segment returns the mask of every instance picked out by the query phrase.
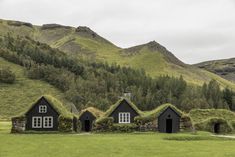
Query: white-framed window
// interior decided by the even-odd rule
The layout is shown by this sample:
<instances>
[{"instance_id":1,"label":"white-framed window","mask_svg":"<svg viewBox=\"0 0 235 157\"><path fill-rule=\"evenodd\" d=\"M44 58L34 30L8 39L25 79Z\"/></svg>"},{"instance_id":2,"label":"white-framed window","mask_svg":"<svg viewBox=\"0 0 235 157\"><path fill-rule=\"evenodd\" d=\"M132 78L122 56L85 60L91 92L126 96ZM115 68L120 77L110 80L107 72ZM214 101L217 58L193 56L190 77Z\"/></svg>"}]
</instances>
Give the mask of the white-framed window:
<instances>
[{"instance_id":1,"label":"white-framed window","mask_svg":"<svg viewBox=\"0 0 235 157\"><path fill-rule=\"evenodd\" d=\"M47 117L43 117L43 127L46 128L53 128L53 117L49 116Z\"/></svg>"},{"instance_id":2,"label":"white-framed window","mask_svg":"<svg viewBox=\"0 0 235 157\"><path fill-rule=\"evenodd\" d=\"M42 117L32 117L32 128L42 128Z\"/></svg>"},{"instance_id":3,"label":"white-framed window","mask_svg":"<svg viewBox=\"0 0 235 157\"><path fill-rule=\"evenodd\" d=\"M130 123L130 113L128 112L123 112L119 113L119 123Z\"/></svg>"},{"instance_id":4,"label":"white-framed window","mask_svg":"<svg viewBox=\"0 0 235 157\"><path fill-rule=\"evenodd\" d=\"M39 113L46 113L47 111L47 106L45 105L40 105L39 108Z\"/></svg>"}]
</instances>

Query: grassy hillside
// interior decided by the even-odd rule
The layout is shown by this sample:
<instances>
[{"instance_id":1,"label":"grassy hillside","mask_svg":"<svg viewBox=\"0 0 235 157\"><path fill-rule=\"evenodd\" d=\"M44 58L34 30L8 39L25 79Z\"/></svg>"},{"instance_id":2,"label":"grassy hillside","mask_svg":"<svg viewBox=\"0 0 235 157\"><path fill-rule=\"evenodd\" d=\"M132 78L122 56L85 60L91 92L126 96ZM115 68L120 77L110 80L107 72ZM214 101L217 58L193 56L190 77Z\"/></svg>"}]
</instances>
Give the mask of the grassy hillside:
<instances>
[{"instance_id":1,"label":"grassy hillside","mask_svg":"<svg viewBox=\"0 0 235 157\"><path fill-rule=\"evenodd\" d=\"M218 75L219 75L224 78L231 81L235 82L235 58L231 58L229 59L217 60L204 62L196 64L194 65L200 68L205 69Z\"/></svg>"},{"instance_id":2,"label":"grassy hillside","mask_svg":"<svg viewBox=\"0 0 235 157\"><path fill-rule=\"evenodd\" d=\"M4 66L5 67L9 67L16 75L16 82L13 84L8 84L0 83L0 119L3 118L8 118L16 115L27 110L28 107L38 98L42 95L47 94L52 95L59 99L63 101L63 93L62 93L54 87L50 85L45 82L37 80L33 80L29 79L26 77L24 69L22 67L12 63L8 62L0 57L0 67ZM67 107L69 108L69 104Z\"/></svg>"},{"instance_id":3,"label":"grassy hillside","mask_svg":"<svg viewBox=\"0 0 235 157\"><path fill-rule=\"evenodd\" d=\"M62 50L68 54L77 57L81 57L108 62L109 63L116 63L122 66L129 66L133 68L140 69L144 69L146 73L153 77L157 77L161 75L167 75L179 77L181 75L189 82L194 84L201 85L206 81L207 82L213 79L217 80L223 87L228 86L235 89L235 84L220 77L219 76L206 71L183 63L179 60L170 52L165 48L159 44L154 41L149 43L125 49L120 48L103 38L96 33L91 30L87 27L81 27L81 26L77 28L55 24L49 24L41 26L34 26L30 24L26 23L11 21L1 20L0 25L0 34L6 34L7 32L11 32L16 35L27 35L36 40L48 44L52 47Z\"/></svg>"},{"instance_id":4,"label":"grassy hillside","mask_svg":"<svg viewBox=\"0 0 235 157\"><path fill-rule=\"evenodd\" d=\"M190 111L189 115L192 119L194 123L198 123L206 120L207 119L218 117L216 118L222 118L230 122L235 120L235 113L228 110L222 109L195 109Z\"/></svg>"}]
</instances>

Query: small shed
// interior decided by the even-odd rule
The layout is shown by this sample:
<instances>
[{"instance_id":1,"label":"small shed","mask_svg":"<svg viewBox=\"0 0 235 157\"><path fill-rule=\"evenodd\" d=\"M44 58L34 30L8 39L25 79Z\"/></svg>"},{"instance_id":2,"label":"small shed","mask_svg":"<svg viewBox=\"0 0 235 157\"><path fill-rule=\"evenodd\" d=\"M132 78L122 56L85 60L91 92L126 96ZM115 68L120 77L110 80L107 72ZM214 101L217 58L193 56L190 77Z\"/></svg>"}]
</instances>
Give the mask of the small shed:
<instances>
[{"instance_id":1,"label":"small shed","mask_svg":"<svg viewBox=\"0 0 235 157\"><path fill-rule=\"evenodd\" d=\"M83 131L88 132L92 130L93 123L97 118L101 117L104 113L98 109L93 107L89 107L85 109L80 112L79 116L79 120L81 123L81 131Z\"/></svg>"},{"instance_id":2,"label":"small shed","mask_svg":"<svg viewBox=\"0 0 235 157\"><path fill-rule=\"evenodd\" d=\"M114 121L114 123L119 123L124 124L133 123L136 116L140 116L142 112L137 108L135 104L130 101L130 100L126 98L122 98L113 105L109 108L105 114L106 117L113 117Z\"/></svg>"},{"instance_id":3,"label":"small shed","mask_svg":"<svg viewBox=\"0 0 235 157\"><path fill-rule=\"evenodd\" d=\"M141 117L137 117L136 121L139 126L140 131L158 131L164 133L175 133L180 131L181 130L186 130L187 128L191 128L191 120L172 104L164 104L151 111L145 112L143 116Z\"/></svg>"},{"instance_id":4,"label":"small shed","mask_svg":"<svg viewBox=\"0 0 235 157\"><path fill-rule=\"evenodd\" d=\"M159 132L168 133L174 133L179 132L180 128L180 125L181 113L179 112L175 109L170 106L166 108L159 114L158 119L158 128Z\"/></svg>"}]
</instances>

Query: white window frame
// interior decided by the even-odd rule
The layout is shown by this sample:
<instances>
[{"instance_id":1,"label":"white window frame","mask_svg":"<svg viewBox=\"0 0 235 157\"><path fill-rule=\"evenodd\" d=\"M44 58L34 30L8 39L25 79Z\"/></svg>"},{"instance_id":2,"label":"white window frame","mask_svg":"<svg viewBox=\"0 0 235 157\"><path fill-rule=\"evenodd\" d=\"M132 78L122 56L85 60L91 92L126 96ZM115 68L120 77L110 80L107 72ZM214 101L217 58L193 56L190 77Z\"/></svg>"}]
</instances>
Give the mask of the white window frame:
<instances>
[{"instance_id":1,"label":"white window frame","mask_svg":"<svg viewBox=\"0 0 235 157\"><path fill-rule=\"evenodd\" d=\"M53 117L51 116L47 116L43 117L43 128L53 128Z\"/></svg>"},{"instance_id":2,"label":"white window frame","mask_svg":"<svg viewBox=\"0 0 235 157\"><path fill-rule=\"evenodd\" d=\"M130 123L130 112L120 112L119 115L119 123L125 124Z\"/></svg>"},{"instance_id":3,"label":"white window frame","mask_svg":"<svg viewBox=\"0 0 235 157\"><path fill-rule=\"evenodd\" d=\"M42 128L42 117L32 117L32 128ZM39 121L38 122L38 120L39 120Z\"/></svg>"},{"instance_id":4,"label":"white window frame","mask_svg":"<svg viewBox=\"0 0 235 157\"><path fill-rule=\"evenodd\" d=\"M39 105L39 113L47 113L47 106L45 105Z\"/></svg>"}]
</instances>

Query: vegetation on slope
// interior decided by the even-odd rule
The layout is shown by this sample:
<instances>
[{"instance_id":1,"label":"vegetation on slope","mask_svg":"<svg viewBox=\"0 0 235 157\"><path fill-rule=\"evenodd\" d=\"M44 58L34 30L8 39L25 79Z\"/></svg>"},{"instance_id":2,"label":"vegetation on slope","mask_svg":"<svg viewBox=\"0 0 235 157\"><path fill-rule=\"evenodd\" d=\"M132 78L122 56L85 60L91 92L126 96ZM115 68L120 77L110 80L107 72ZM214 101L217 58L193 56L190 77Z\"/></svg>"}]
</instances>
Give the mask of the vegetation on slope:
<instances>
[{"instance_id":1,"label":"vegetation on slope","mask_svg":"<svg viewBox=\"0 0 235 157\"><path fill-rule=\"evenodd\" d=\"M60 49L61 50L72 56L89 59L93 61L96 60L109 63L109 64L116 63L122 66L127 66L131 67L135 69L144 69L148 75L153 77L157 77L161 75L166 75L178 77L183 76L186 81L194 84L201 85L205 82L208 82L212 79L218 80L219 83L224 87L228 86L235 89L235 84L232 83L216 75L197 68L192 66L186 65L180 61L171 53L162 46L156 42L152 42L145 44L126 49L119 48L105 39L100 36L96 33L87 27L81 27L81 26L77 28L55 24L49 24L41 26L33 26L29 24L20 22L14 22L18 24L13 25L8 23L15 23L10 21L2 20L2 23L0 23L0 34L5 35L9 32L11 32L15 35L28 36L34 40L49 44L51 47Z\"/></svg>"},{"instance_id":2,"label":"vegetation on slope","mask_svg":"<svg viewBox=\"0 0 235 157\"><path fill-rule=\"evenodd\" d=\"M0 50L0 55L10 61L25 67L27 70L27 76L32 79L39 79L47 82L64 92L67 99L75 104L78 109L83 109L85 104L91 102L96 107L102 110L106 110L113 102L117 101L118 97L122 96L123 92L131 92L133 95L133 101L141 110L150 110L164 103L172 103L182 110L187 111L193 108L231 108L233 105L233 99L234 93L229 89L228 95L222 91L216 81L212 81L207 85L206 83L203 87L196 87L189 85L184 81L183 77L177 78L167 76L159 77L157 80L147 76L143 70L134 70L130 68L122 67L115 65L111 65L83 60L69 57L62 52L56 49L53 49L45 44L36 42L28 37L22 38L12 36L8 34L8 36L0 38L0 44L2 48Z\"/></svg>"},{"instance_id":3,"label":"vegetation on slope","mask_svg":"<svg viewBox=\"0 0 235 157\"><path fill-rule=\"evenodd\" d=\"M54 96L61 100L64 100L63 95L64 94L51 85L43 81L37 80L33 80L28 78L23 67L9 62L0 57L0 67L8 67L14 73L16 77L16 81L12 84L0 83L0 114L1 118L8 118L19 114L27 110L28 108L32 103L34 101L39 97L44 94L49 94Z\"/></svg>"},{"instance_id":4,"label":"vegetation on slope","mask_svg":"<svg viewBox=\"0 0 235 157\"><path fill-rule=\"evenodd\" d=\"M229 59L217 60L204 62L196 64L194 65L200 68L205 69L209 71L219 75L224 78L231 81L235 82L235 58L231 58Z\"/></svg>"}]
</instances>

